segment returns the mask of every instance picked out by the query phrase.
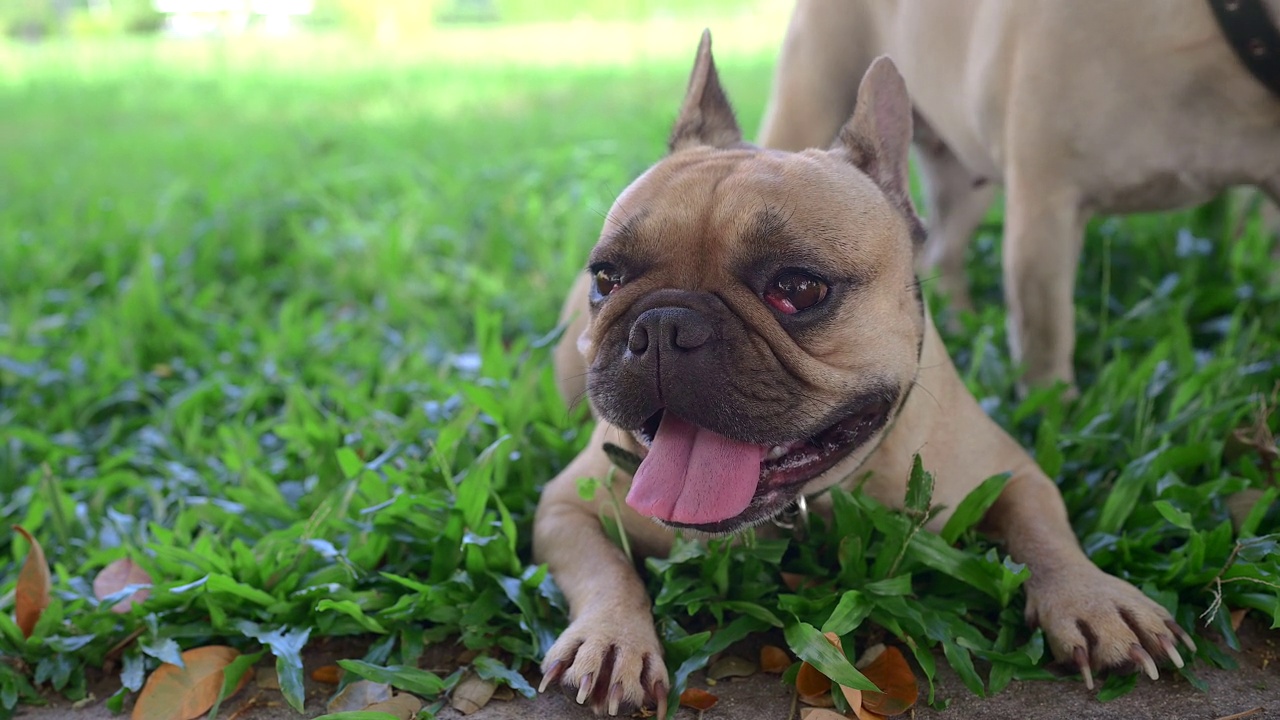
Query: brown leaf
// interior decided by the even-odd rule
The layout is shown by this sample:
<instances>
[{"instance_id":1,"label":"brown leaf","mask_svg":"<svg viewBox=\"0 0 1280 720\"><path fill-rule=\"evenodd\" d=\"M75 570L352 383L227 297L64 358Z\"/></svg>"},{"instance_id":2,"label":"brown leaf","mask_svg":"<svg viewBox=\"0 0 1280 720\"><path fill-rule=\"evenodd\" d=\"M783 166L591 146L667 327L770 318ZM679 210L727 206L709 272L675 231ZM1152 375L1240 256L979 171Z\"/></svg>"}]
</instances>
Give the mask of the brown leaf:
<instances>
[{"instance_id":1,"label":"brown leaf","mask_svg":"<svg viewBox=\"0 0 1280 720\"><path fill-rule=\"evenodd\" d=\"M30 637L41 615L50 602L51 574L42 547L26 530L19 526L13 526L14 530L24 537L30 545L27 557L20 572L15 591L15 620L25 639Z\"/></svg>"},{"instance_id":2,"label":"brown leaf","mask_svg":"<svg viewBox=\"0 0 1280 720\"><path fill-rule=\"evenodd\" d=\"M151 584L152 580L148 573L139 566L130 558L125 557L114 561L101 570L93 581L93 591L96 598L102 600L108 596L118 592L130 585ZM110 610L117 613L127 613L132 607L133 603L142 603L149 597L150 591L144 588L138 590L115 604Z\"/></svg>"},{"instance_id":3,"label":"brown leaf","mask_svg":"<svg viewBox=\"0 0 1280 720\"><path fill-rule=\"evenodd\" d=\"M1226 496L1224 503L1233 527L1238 532L1253 509L1254 505L1263 497L1264 491L1258 488L1246 488Z\"/></svg>"},{"instance_id":4,"label":"brown leaf","mask_svg":"<svg viewBox=\"0 0 1280 720\"><path fill-rule=\"evenodd\" d=\"M841 692L849 706L856 712L862 707L863 701L863 691L845 686L839 685Z\"/></svg>"},{"instance_id":5,"label":"brown leaf","mask_svg":"<svg viewBox=\"0 0 1280 720\"><path fill-rule=\"evenodd\" d=\"M785 586L793 592L802 587L811 588L818 586L821 583L816 579L802 574L786 572L781 572L780 574Z\"/></svg>"},{"instance_id":6,"label":"brown leaf","mask_svg":"<svg viewBox=\"0 0 1280 720\"><path fill-rule=\"evenodd\" d=\"M364 710L368 712L383 712L391 714L400 720L412 720L423 706L422 701L414 695L401 693L396 695L392 699L367 706Z\"/></svg>"},{"instance_id":7,"label":"brown leaf","mask_svg":"<svg viewBox=\"0 0 1280 720\"><path fill-rule=\"evenodd\" d=\"M207 646L186 651L181 655L185 668L165 663L152 672L141 691L132 713L132 720L194 720L207 712L214 704L223 686L225 668L241 654L234 649L224 646ZM246 672L230 696L239 691L250 679Z\"/></svg>"},{"instance_id":8,"label":"brown leaf","mask_svg":"<svg viewBox=\"0 0 1280 720\"><path fill-rule=\"evenodd\" d=\"M776 646L766 645L761 648L759 664L762 671L767 673L776 674L781 674L790 666L791 660L786 651Z\"/></svg>"},{"instance_id":9,"label":"brown leaf","mask_svg":"<svg viewBox=\"0 0 1280 720\"><path fill-rule=\"evenodd\" d=\"M328 702L327 710L331 713L361 711L373 704L386 701L392 699L392 693L389 685L365 680L359 680L348 685Z\"/></svg>"},{"instance_id":10,"label":"brown leaf","mask_svg":"<svg viewBox=\"0 0 1280 720\"><path fill-rule=\"evenodd\" d=\"M831 687L831 681L813 666L805 661L801 666L796 678L796 688L801 696L813 696L827 693Z\"/></svg>"},{"instance_id":11,"label":"brown leaf","mask_svg":"<svg viewBox=\"0 0 1280 720\"><path fill-rule=\"evenodd\" d=\"M452 707L465 715L469 715L483 708L492 698L496 689L496 683L481 678L477 675L469 672L455 687L452 693L451 700Z\"/></svg>"},{"instance_id":12,"label":"brown leaf","mask_svg":"<svg viewBox=\"0 0 1280 720\"><path fill-rule=\"evenodd\" d=\"M829 691L813 695L799 695L799 700L804 704L820 708L829 708L834 706L834 701Z\"/></svg>"},{"instance_id":13,"label":"brown leaf","mask_svg":"<svg viewBox=\"0 0 1280 720\"><path fill-rule=\"evenodd\" d=\"M314 681L331 685L337 685L341 680L343 673L341 668L335 665L326 665L317 668L311 672L311 677Z\"/></svg>"},{"instance_id":14,"label":"brown leaf","mask_svg":"<svg viewBox=\"0 0 1280 720\"><path fill-rule=\"evenodd\" d=\"M816 668L807 662L803 662L796 678L796 688L801 696L814 696L828 692L831 687L831 681ZM843 652L842 646L839 636L833 633L829 632L823 635L832 645Z\"/></svg>"},{"instance_id":15,"label":"brown leaf","mask_svg":"<svg viewBox=\"0 0 1280 720\"><path fill-rule=\"evenodd\" d=\"M893 716L902 714L912 707L918 700L918 687L916 679L910 667L899 649L893 646L881 646L869 649L866 655L869 659L865 663L859 663L861 672L883 692L865 691L862 696L862 707L878 715Z\"/></svg>"},{"instance_id":16,"label":"brown leaf","mask_svg":"<svg viewBox=\"0 0 1280 720\"><path fill-rule=\"evenodd\" d=\"M833 710L822 708L809 707L801 709L800 716L801 720L846 720L845 716Z\"/></svg>"},{"instance_id":17,"label":"brown leaf","mask_svg":"<svg viewBox=\"0 0 1280 720\"><path fill-rule=\"evenodd\" d=\"M704 690L696 688L688 688L681 693L679 700L679 705L702 711L707 710L714 706L718 703L718 697Z\"/></svg>"},{"instance_id":18,"label":"brown leaf","mask_svg":"<svg viewBox=\"0 0 1280 720\"><path fill-rule=\"evenodd\" d=\"M1248 611L1248 608L1239 608L1230 612L1230 623L1233 630L1234 631L1238 632Z\"/></svg>"}]
</instances>

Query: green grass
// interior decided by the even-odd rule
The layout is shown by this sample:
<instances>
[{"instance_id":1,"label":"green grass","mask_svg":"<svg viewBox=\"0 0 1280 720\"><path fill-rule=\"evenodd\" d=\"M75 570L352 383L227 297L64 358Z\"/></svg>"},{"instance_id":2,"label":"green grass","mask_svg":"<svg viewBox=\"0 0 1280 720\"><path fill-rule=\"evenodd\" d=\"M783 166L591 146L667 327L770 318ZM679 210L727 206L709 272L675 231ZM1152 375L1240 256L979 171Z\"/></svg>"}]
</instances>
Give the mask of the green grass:
<instances>
[{"instance_id":1,"label":"green grass","mask_svg":"<svg viewBox=\"0 0 1280 720\"><path fill-rule=\"evenodd\" d=\"M585 421L556 397L549 355L558 307L615 194L662 153L700 25L675 20L638 34L625 27L447 30L427 44L378 49L329 38L236 46L126 42L0 48L0 527L19 524L39 538L54 568L54 601L29 641L0 618L0 718L28 691L29 678L76 698L110 653L129 689L173 650L217 642L287 657L303 636L373 634L377 640L355 674L381 675L373 666L414 666L426 642L453 640L484 652L480 670L522 684L506 667L528 672L564 623L563 603L541 570L529 566L529 525L538 490L586 441ZM1233 242L1235 210L1223 202L1192 212L1093 223L1077 295L1082 399L1066 407L1048 394L1016 401L999 298L998 215L976 240L971 267L981 309L946 338L971 389L1061 483L1085 546L1103 568L1134 581L1201 634L1200 660L1221 663L1234 635L1222 612L1198 619L1220 593L1224 608L1247 607L1280 626L1276 507L1237 534L1228 521L1224 498L1244 488L1275 489L1263 452L1233 440L1280 381L1280 270L1256 221ZM759 540L740 547L684 545L673 559L649 563L669 667L686 674L732 638L780 624L799 650L819 627L849 633L848 649L875 624L904 639L927 668L936 646L976 691L1041 674L1042 638L1021 625L1020 570L970 532L957 532L960 550L915 529L920 513L890 514L864 497L839 495L841 516L803 548ZM781 24L713 23L722 75L747 129L758 126ZM103 565L128 555L155 579L151 599L122 616L98 606L89 585ZM0 609L7 618L26 542L0 534ZM825 586L791 593L780 585L782 568L823 578ZM453 682L402 669L394 681L421 693Z\"/></svg>"}]
</instances>

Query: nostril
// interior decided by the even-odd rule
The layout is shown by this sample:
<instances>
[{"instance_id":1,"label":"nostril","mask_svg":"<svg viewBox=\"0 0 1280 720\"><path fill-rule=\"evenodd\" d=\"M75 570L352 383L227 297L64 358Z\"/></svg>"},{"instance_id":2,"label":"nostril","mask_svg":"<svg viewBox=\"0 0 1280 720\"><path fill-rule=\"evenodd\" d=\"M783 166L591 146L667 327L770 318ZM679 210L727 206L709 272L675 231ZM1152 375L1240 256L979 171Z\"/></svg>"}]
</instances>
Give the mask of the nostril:
<instances>
[{"instance_id":1,"label":"nostril","mask_svg":"<svg viewBox=\"0 0 1280 720\"><path fill-rule=\"evenodd\" d=\"M671 329L673 345L684 350L691 350L700 347L706 343L711 336L711 326L704 322L674 323Z\"/></svg>"},{"instance_id":2,"label":"nostril","mask_svg":"<svg viewBox=\"0 0 1280 720\"><path fill-rule=\"evenodd\" d=\"M628 349L634 354L638 355L642 354L647 350L649 341L647 329L640 323L635 323L631 329L628 339Z\"/></svg>"}]
</instances>

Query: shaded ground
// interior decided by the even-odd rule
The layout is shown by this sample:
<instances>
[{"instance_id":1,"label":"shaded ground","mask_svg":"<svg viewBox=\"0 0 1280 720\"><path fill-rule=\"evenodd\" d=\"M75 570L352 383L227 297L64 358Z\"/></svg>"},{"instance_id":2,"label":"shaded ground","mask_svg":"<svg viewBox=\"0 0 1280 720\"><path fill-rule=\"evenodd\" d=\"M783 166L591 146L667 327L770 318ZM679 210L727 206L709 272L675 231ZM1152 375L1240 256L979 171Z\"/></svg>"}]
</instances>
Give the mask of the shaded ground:
<instances>
[{"instance_id":1,"label":"shaded ground","mask_svg":"<svg viewBox=\"0 0 1280 720\"><path fill-rule=\"evenodd\" d=\"M913 716L921 720L1058 720L1217 720L1221 718L1280 718L1280 633L1264 630L1258 622L1247 622L1241 630L1242 653L1232 653L1241 667L1230 672L1199 665L1195 671L1211 687L1208 693L1200 693L1178 675L1167 674L1158 682L1141 681L1136 690L1112 702L1100 702L1078 682L1016 682L994 698L979 698L970 694L939 656L940 679L937 697L952 700L946 711L919 706ZM700 674L692 684L711 690L721 701L702 716L706 720L787 719L792 711L791 691L774 676L762 675L720 682L711 688ZM532 700L495 701L469 717L448 708L438 716L444 720L554 720L592 717L590 712L576 706L568 696L553 692ZM275 690L262 688L255 682L226 704L220 717L238 720L291 720L299 717ZM113 718L103 701L116 688L115 680L105 680L94 687L96 699L77 708L62 700L46 706L22 708L17 715L24 720L106 720ZM349 642L320 643L307 657L307 671L359 653ZM307 718L321 715L332 688L307 679ZM678 720L696 720L698 713L682 709Z\"/></svg>"}]
</instances>

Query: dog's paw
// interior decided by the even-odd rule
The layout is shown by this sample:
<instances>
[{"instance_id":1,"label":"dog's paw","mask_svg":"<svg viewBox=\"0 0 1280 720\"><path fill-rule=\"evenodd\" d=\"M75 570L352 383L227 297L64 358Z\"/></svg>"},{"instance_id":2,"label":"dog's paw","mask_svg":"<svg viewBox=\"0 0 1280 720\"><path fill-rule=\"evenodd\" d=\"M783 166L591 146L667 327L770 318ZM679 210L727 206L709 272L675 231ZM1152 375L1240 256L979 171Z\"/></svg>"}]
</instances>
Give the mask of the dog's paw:
<instances>
[{"instance_id":1,"label":"dog's paw","mask_svg":"<svg viewBox=\"0 0 1280 720\"><path fill-rule=\"evenodd\" d=\"M1043 628L1056 660L1077 667L1088 689L1094 689L1093 672L1112 670L1140 670L1153 679L1158 679L1158 664L1168 662L1181 669L1184 662L1176 647L1178 640L1194 653L1196 648L1192 638L1178 625L1167 611L1130 584L1092 567L1084 571L1063 574L1029 588L1026 612L1028 624Z\"/></svg>"},{"instance_id":2,"label":"dog's paw","mask_svg":"<svg viewBox=\"0 0 1280 720\"><path fill-rule=\"evenodd\" d=\"M576 694L578 704L588 703L597 714L617 715L620 711L644 706L657 707L658 718L665 718L667 709L668 673L662 658L662 651L650 618L646 616L641 620L616 617L607 618L583 616L573 622L549 650L542 664L543 678L539 689L540 693L557 681Z\"/></svg>"}]
</instances>

